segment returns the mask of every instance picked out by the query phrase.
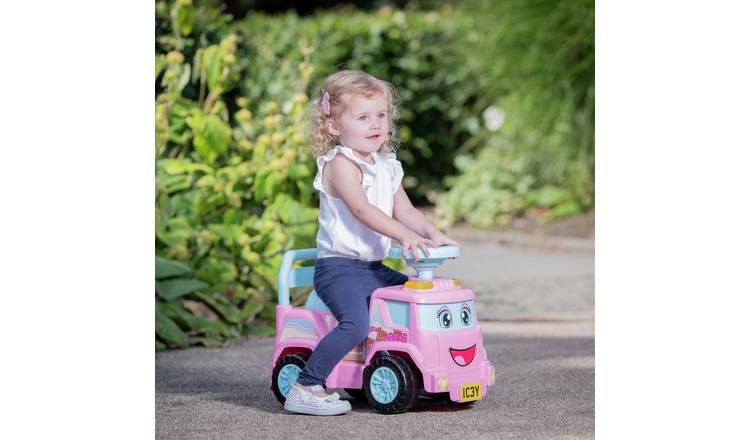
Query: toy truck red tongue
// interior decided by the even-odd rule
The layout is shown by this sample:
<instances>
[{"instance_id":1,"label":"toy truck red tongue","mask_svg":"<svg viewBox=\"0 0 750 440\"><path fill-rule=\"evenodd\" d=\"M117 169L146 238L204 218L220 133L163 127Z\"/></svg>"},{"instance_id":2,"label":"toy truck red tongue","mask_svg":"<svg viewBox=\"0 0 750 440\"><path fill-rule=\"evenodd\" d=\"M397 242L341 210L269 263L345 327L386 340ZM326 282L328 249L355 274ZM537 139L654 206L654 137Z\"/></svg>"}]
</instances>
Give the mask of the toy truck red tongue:
<instances>
[{"instance_id":1,"label":"toy truck red tongue","mask_svg":"<svg viewBox=\"0 0 750 440\"><path fill-rule=\"evenodd\" d=\"M473 360L476 352L476 343L470 347L465 349L457 349L451 348L449 349L451 356L456 364L460 366L466 366L470 364Z\"/></svg>"}]
</instances>

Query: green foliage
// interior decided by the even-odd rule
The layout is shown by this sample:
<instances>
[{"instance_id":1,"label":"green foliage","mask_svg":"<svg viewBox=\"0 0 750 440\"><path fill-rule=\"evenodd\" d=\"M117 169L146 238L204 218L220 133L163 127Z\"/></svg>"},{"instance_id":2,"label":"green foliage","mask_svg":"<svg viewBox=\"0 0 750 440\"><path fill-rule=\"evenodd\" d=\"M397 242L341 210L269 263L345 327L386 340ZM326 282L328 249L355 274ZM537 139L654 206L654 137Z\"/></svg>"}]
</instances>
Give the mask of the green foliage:
<instances>
[{"instance_id":1,"label":"green foliage","mask_svg":"<svg viewBox=\"0 0 750 440\"><path fill-rule=\"evenodd\" d=\"M225 25L230 20L210 9L193 7L188 0L173 5L157 4L156 195L156 244L157 262L156 299L157 349L198 344L213 346L243 334L272 334L277 273L282 253L288 249L313 246L318 217L311 185L313 163L303 134L307 100L305 93L307 82L297 69L274 73L275 81L290 95L289 99L260 103L237 94L239 79L260 75L250 71L250 63L238 58L238 45L247 43Z\"/></svg>"},{"instance_id":2,"label":"green foliage","mask_svg":"<svg viewBox=\"0 0 750 440\"><path fill-rule=\"evenodd\" d=\"M462 146L456 162L460 175L446 179L451 191L437 197L437 211L449 224L464 218L473 225L486 226L508 222L515 215L524 214L538 217L542 222L590 209L593 205L594 167L594 5L592 0L546 0L493 2L484 0L474 0L463 3L466 12L476 17L476 29L466 34L459 44L468 52L472 50L484 56L468 57L472 70L487 72L469 93L478 97L473 107L475 112L482 115L484 126Z\"/></svg>"},{"instance_id":3,"label":"green foliage","mask_svg":"<svg viewBox=\"0 0 750 440\"><path fill-rule=\"evenodd\" d=\"M255 291L245 291L244 295L236 291L220 291L197 279L194 271L188 265L156 256L156 301L155 299L157 350L169 347L184 347L189 345L220 346L243 333L248 334L267 334L271 326L260 323L249 326L264 308L263 299Z\"/></svg>"},{"instance_id":4,"label":"green foliage","mask_svg":"<svg viewBox=\"0 0 750 440\"><path fill-rule=\"evenodd\" d=\"M191 316L187 320L183 317L190 314L184 307L180 298L187 299L199 294L199 290L206 289L208 285L195 279L193 271L190 267L182 263L166 259L156 256L156 297L155 304L157 349L163 349L172 346L184 347L193 342L195 337L204 337L206 333L210 333L215 330L214 336L222 334L222 328L219 322L209 321L210 324L202 323L199 318Z\"/></svg>"}]
</instances>

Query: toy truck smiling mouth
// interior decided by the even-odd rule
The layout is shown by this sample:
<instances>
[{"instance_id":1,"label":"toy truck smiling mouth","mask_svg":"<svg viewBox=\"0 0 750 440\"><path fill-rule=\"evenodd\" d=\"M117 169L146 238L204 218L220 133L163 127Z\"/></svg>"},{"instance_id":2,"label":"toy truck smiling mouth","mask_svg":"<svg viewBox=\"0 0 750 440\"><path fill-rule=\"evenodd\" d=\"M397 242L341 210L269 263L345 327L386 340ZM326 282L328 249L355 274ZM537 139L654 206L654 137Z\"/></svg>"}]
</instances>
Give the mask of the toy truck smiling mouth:
<instances>
[{"instance_id":1,"label":"toy truck smiling mouth","mask_svg":"<svg viewBox=\"0 0 750 440\"><path fill-rule=\"evenodd\" d=\"M449 350L454 361L457 365L462 366L466 366L471 363L474 358L476 351L476 343L469 348L461 350L450 348Z\"/></svg>"},{"instance_id":2,"label":"toy truck smiling mouth","mask_svg":"<svg viewBox=\"0 0 750 440\"><path fill-rule=\"evenodd\" d=\"M343 388L355 399L365 400L379 412L389 414L407 412L416 402L420 394L444 400L467 404L483 399L495 381L495 371L487 357L476 315L474 292L460 286L457 280L446 278L433 278L433 270L446 259L459 257L461 251L456 245L430 249L430 257L426 257L419 251L420 260L407 259L405 263L417 270L417 277L412 277L402 286L391 286L375 290L370 297L370 326L367 338L340 361L327 378L326 387ZM289 288L312 284L314 267L291 268L294 261L315 259L317 249L290 250L284 255L279 274L279 304L276 308L276 342L273 357L269 365L269 386L281 404L319 341L337 325L336 319L313 291L302 309L289 306ZM400 258L402 248L391 248L390 258Z\"/></svg>"}]
</instances>

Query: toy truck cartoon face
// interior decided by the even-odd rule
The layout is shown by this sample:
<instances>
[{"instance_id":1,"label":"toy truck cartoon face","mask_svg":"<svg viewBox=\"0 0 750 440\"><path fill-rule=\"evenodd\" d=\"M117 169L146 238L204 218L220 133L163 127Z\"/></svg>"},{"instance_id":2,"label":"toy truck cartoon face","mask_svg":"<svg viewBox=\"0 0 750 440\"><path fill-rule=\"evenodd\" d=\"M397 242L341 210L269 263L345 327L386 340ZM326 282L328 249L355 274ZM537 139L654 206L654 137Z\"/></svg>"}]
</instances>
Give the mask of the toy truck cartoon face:
<instances>
[{"instance_id":1,"label":"toy truck cartoon face","mask_svg":"<svg viewBox=\"0 0 750 440\"><path fill-rule=\"evenodd\" d=\"M371 325L366 343L367 359L371 359L378 351L401 352L403 356L408 356L421 373L424 390L433 393L448 392L452 401L464 401L481 400L486 394L489 386L494 385L494 369L488 360L475 310L475 297L471 290L462 288L455 279L435 278L428 282L411 280L404 285L378 289L372 294L370 311Z\"/></svg>"},{"instance_id":2,"label":"toy truck cartoon face","mask_svg":"<svg viewBox=\"0 0 750 440\"><path fill-rule=\"evenodd\" d=\"M440 344L440 350L443 355L447 354L450 360L459 367L465 367L471 365L476 355L477 343L472 339L475 337L480 338L474 308L474 300L468 300L459 302L444 304L416 304L419 327L425 331L439 333L438 339ZM449 359L443 356L440 360L445 361Z\"/></svg>"},{"instance_id":3,"label":"toy truck cartoon face","mask_svg":"<svg viewBox=\"0 0 750 440\"><path fill-rule=\"evenodd\" d=\"M420 352L424 354L425 360L436 366L451 369L473 366L478 350L483 348L481 334L477 321L473 293L467 290L457 289L448 296L432 293L409 293L409 289L403 289L402 300L387 297L387 291L381 295L373 294L370 325L366 348L369 352L377 342L414 344Z\"/></svg>"}]
</instances>

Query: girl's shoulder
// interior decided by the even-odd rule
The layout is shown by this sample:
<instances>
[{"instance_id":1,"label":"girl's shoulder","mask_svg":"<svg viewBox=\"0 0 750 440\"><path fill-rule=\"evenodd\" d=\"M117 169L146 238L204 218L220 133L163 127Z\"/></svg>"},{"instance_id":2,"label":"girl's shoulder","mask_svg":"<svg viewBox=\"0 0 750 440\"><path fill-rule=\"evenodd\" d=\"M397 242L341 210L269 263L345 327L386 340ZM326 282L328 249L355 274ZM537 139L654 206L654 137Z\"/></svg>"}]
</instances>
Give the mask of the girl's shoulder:
<instances>
[{"instance_id":1,"label":"girl's shoulder","mask_svg":"<svg viewBox=\"0 0 750 440\"><path fill-rule=\"evenodd\" d=\"M337 145L322 155L316 157L317 166L317 173L313 182L313 187L327 194L324 188L323 177L323 172L324 168L328 169L330 164L331 171L340 178L355 177L350 172L355 171L363 184L369 185L373 183L377 170L377 163L370 164L360 158L348 147ZM330 172L326 172L326 179L330 178Z\"/></svg>"},{"instance_id":2,"label":"girl's shoulder","mask_svg":"<svg viewBox=\"0 0 750 440\"><path fill-rule=\"evenodd\" d=\"M388 171L390 178L391 184L393 188L394 193L398 188L404 175L403 169L401 163L397 158L396 154L393 151L385 153L378 153L379 160L384 164Z\"/></svg>"},{"instance_id":3,"label":"girl's shoulder","mask_svg":"<svg viewBox=\"0 0 750 440\"><path fill-rule=\"evenodd\" d=\"M380 161L384 163L390 168L401 167L401 164L397 157L396 153L392 151L384 153L377 153L377 156Z\"/></svg>"},{"instance_id":4,"label":"girl's shoulder","mask_svg":"<svg viewBox=\"0 0 750 440\"><path fill-rule=\"evenodd\" d=\"M361 165L368 169L373 169L375 165L367 162L359 157L353 152L351 148L339 145L337 145L324 154L316 158L319 168L326 163L332 161L336 156L340 154L344 156L357 164Z\"/></svg>"}]
</instances>

